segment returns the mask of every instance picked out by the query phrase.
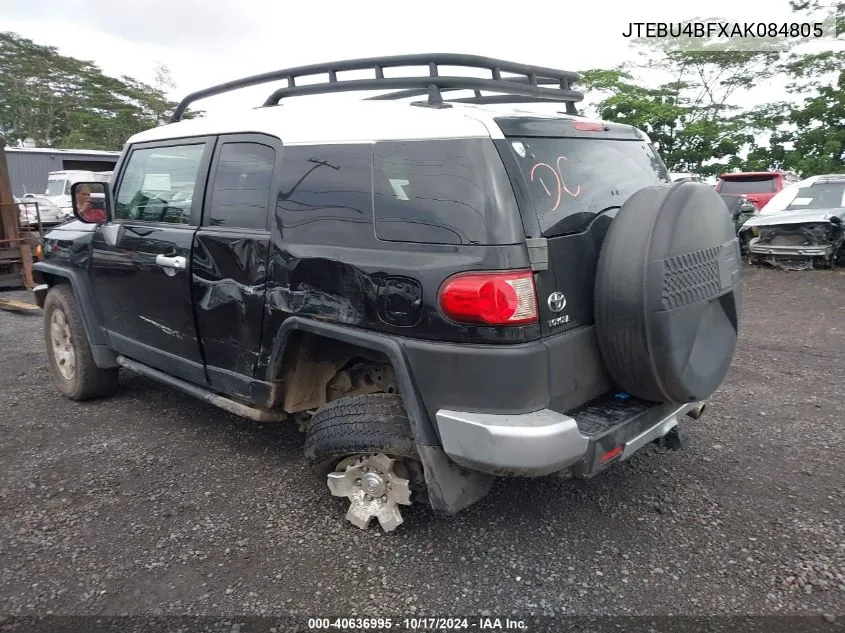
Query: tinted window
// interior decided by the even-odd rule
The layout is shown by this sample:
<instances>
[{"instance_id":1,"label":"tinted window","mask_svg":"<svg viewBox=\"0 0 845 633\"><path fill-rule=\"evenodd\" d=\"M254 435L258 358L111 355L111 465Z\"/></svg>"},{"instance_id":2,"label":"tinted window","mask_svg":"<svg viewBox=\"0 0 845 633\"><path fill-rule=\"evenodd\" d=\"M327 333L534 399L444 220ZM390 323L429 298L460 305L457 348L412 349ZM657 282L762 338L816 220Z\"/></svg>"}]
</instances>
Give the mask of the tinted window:
<instances>
[{"instance_id":1,"label":"tinted window","mask_svg":"<svg viewBox=\"0 0 845 633\"><path fill-rule=\"evenodd\" d=\"M375 145L373 186L376 233L381 240L451 244L513 243L520 236L519 216L510 183L500 157L490 139L436 140L397 142L380 142Z\"/></svg>"},{"instance_id":2,"label":"tinted window","mask_svg":"<svg viewBox=\"0 0 845 633\"><path fill-rule=\"evenodd\" d=\"M845 207L845 182L838 182L834 183L816 183L811 186L799 188L793 200L786 209L790 210L819 209L824 209L841 208Z\"/></svg>"},{"instance_id":3,"label":"tinted window","mask_svg":"<svg viewBox=\"0 0 845 633\"><path fill-rule=\"evenodd\" d=\"M767 176L769 177L762 177L734 178L722 180L719 190L720 193L737 194L771 193L775 191L775 177Z\"/></svg>"},{"instance_id":4,"label":"tinted window","mask_svg":"<svg viewBox=\"0 0 845 633\"><path fill-rule=\"evenodd\" d=\"M276 214L284 235L298 241L337 244L373 239L371 179L372 151L371 145L322 145L318 146L288 146L283 150L281 191L276 204Z\"/></svg>"},{"instance_id":5,"label":"tinted window","mask_svg":"<svg viewBox=\"0 0 845 633\"><path fill-rule=\"evenodd\" d=\"M575 138L511 138L510 144L528 188L544 235L551 236L584 230L598 212L623 205L630 196L641 188L671 181L662 163L651 147L645 141Z\"/></svg>"},{"instance_id":6,"label":"tinted window","mask_svg":"<svg viewBox=\"0 0 845 633\"><path fill-rule=\"evenodd\" d=\"M114 218L183 224L193 224L194 192L199 167L205 147L204 143L134 150L131 154L116 197Z\"/></svg>"},{"instance_id":7,"label":"tinted window","mask_svg":"<svg viewBox=\"0 0 845 633\"><path fill-rule=\"evenodd\" d=\"M268 209L275 159L275 152L273 148L262 144L245 142L230 142L222 145L214 172L208 209L209 225L261 229L266 229Z\"/></svg>"}]
</instances>

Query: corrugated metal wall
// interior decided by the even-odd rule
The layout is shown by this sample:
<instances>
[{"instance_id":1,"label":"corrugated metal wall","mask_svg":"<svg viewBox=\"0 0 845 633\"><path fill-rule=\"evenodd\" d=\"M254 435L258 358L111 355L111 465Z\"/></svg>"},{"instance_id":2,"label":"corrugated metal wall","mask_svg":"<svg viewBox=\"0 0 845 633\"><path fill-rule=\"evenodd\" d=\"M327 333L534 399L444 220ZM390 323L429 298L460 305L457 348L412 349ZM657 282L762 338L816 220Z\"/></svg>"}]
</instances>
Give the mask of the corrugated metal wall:
<instances>
[{"instance_id":1,"label":"corrugated metal wall","mask_svg":"<svg viewBox=\"0 0 845 633\"><path fill-rule=\"evenodd\" d=\"M111 170L116 162L117 156L113 157L82 152L60 152L54 153L17 151L13 148L6 148L6 154L12 188L14 196L21 196L27 193L44 193L47 185L47 179L49 172L72 168L64 166L66 162L84 161L103 164L101 169L105 171Z\"/></svg>"}]
</instances>

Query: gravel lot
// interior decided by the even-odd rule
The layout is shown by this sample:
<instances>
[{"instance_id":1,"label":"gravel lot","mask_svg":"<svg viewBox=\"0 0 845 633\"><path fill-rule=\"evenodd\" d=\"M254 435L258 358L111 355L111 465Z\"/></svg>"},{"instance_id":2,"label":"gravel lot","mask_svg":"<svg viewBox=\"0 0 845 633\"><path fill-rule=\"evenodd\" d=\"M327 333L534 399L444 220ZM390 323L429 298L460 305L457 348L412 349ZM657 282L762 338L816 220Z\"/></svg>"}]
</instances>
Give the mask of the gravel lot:
<instances>
[{"instance_id":1,"label":"gravel lot","mask_svg":"<svg viewBox=\"0 0 845 633\"><path fill-rule=\"evenodd\" d=\"M346 505L311 477L301 457L302 440L295 428L255 425L124 370L119 393L110 399L80 404L63 399L51 385L43 349L40 316L0 311L0 433L0 615L55 614L427 615L630 614L841 614L845 603L845 321L845 273L838 271L787 272L746 267L741 342L731 373L701 420L687 423L694 444L686 451L661 454L651 448L593 481L503 480L484 501L453 518L435 518L423 507L413 509L397 532L361 531L342 520Z\"/></svg>"}]
</instances>

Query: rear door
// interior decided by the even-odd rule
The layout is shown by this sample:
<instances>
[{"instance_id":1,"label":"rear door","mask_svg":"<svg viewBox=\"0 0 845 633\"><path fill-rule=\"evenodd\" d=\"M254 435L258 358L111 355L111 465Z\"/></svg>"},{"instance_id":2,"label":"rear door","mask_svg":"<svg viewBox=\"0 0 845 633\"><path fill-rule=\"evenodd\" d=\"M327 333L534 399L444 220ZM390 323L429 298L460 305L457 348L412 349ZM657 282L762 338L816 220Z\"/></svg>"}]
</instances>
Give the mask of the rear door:
<instances>
[{"instance_id":1,"label":"rear door","mask_svg":"<svg viewBox=\"0 0 845 633\"><path fill-rule=\"evenodd\" d=\"M204 352L210 385L217 390L237 395L247 395L260 350L267 282L267 269L270 240L269 209L273 206L278 185L282 147L280 139L258 134L232 134L219 136L212 162L202 223L194 238L192 271L197 325Z\"/></svg>"},{"instance_id":2,"label":"rear door","mask_svg":"<svg viewBox=\"0 0 845 633\"><path fill-rule=\"evenodd\" d=\"M594 280L601 246L606 232L617 211L633 193L644 187L670 182L668 172L646 138L629 128L568 120L498 119L499 124L508 137L501 146L507 164L521 181L530 211L525 225L534 227L533 235L546 240L549 270L537 273L536 281L544 335L558 334L594 323Z\"/></svg>"},{"instance_id":3,"label":"rear door","mask_svg":"<svg viewBox=\"0 0 845 633\"><path fill-rule=\"evenodd\" d=\"M199 224L209 163L213 147L213 138L194 138L175 141L138 144L130 149L115 186L113 220L96 228L90 270L92 285L111 344L121 354L195 383L206 384L202 353L195 325L191 287L191 246Z\"/></svg>"}]
</instances>

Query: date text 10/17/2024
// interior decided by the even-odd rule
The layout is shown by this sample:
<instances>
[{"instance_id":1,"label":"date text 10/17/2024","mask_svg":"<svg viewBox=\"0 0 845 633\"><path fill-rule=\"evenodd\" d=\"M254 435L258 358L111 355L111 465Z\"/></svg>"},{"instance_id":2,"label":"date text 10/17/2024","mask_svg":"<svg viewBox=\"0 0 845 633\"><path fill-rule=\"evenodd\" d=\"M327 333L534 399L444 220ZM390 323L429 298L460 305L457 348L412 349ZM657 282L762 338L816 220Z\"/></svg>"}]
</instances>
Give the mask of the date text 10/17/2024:
<instances>
[{"instance_id":1,"label":"date text 10/17/2024","mask_svg":"<svg viewBox=\"0 0 845 633\"><path fill-rule=\"evenodd\" d=\"M757 22L741 23L719 22L693 22L679 23L653 22L628 23L622 34L625 38L773 38L821 38L825 36L825 24L821 22Z\"/></svg>"},{"instance_id":2,"label":"date text 10/17/2024","mask_svg":"<svg viewBox=\"0 0 845 633\"><path fill-rule=\"evenodd\" d=\"M488 631L494 633L502 631L528 631L528 626L523 620L483 616L471 618L459 618L425 617L420 616L400 619L386 618L362 618L358 617L342 618L309 618L307 623L310 630L344 631L396 631L401 633L419 631Z\"/></svg>"}]
</instances>

